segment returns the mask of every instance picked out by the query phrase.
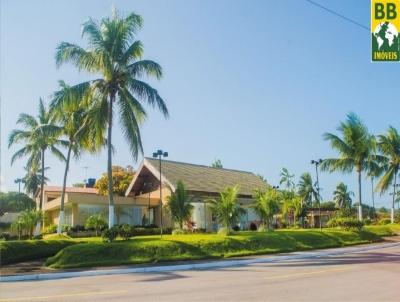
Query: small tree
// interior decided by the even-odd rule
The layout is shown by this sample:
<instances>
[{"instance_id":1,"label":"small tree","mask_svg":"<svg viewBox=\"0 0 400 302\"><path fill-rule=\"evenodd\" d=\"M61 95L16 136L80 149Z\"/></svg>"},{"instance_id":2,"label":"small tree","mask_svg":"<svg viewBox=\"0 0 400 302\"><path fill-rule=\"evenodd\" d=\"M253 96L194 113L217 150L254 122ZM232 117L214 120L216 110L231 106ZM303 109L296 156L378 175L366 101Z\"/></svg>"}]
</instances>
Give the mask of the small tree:
<instances>
[{"instance_id":1,"label":"small tree","mask_svg":"<svg viewBox=\"0 0 400 302\"><path fill-rule=\"evenodd\" d=\"M171 214L173 222L178 223L180 229L183 229L183 223L189 220L194 206L190 204L190 200L184 185L182 181L178 181L176 191L171 194L168 198L167 208L168 208Z\"/></svg>"},{"instance_id":2,"label":"small tree","mask_svg":"<svg viewBox=\"0 0 400 302\"><path fill-rule=\"evenodd\" d=\"M129 166L125 168L118 166L114 166L112 167L113 193L123 197L135 173L133 169ZM99 189L99 194L107 196L108 194L108 177L107 173L104 173L101 178L97 180L95 187Z\"/></svg>"},{"instance_id":3,"label":"small tree","mask_svg":"<svg viewBox=\"0 0 400 302\"><path fill-rule=\"evenodd\" d=\"M275 214L279 212L279 193L274 189L271 188L264 192L260 190L256 190L254 196L254 201L251 206L260 218L265 228L270 229L272 219Z\"/></svg>"},{"instance_id":4,"label":"small tree","mask_svg":"<svg viewBox=\"0 0 400 302\"><path fill-rule=\"evenodd\" d=\"M31 239L32 239L33 235L33 230L36 225L41 222L43 216L41 211L29 210L25 210L17 217L16 221L12 224L11 228L16 231L17 231L19 239L20 239L23 232Z\"/></svg>"},{"instance_id":5,"label":"small tree","mask_svg":"<svg viewBox=\"0 0 400 302\"><path fill-rule=\"evenodd\" d=\"M223 168L223 167L222 163L220 159L216 159L212 164L211 166L215 168Z\"/></svg>"},{"instance_id":6,"label":"small tree","mask_svg":"<svg viewBox=\"0 0 400 302\"><path fill-rule=\"evenodd\" d=\"M239 220L241 215L245 213L245 210L239 206L238 207L237 201L237 197L239 189L238 185L233 187L227 187L224 191L220 193L220 197L217 199L211 200L212 205L211 209L214 214L217 218L220 224L221 224L229 231L233 225L235 225Z\"/></svg>"},{"instance_id":7,"label":"small tree","mask_svg":"<svg viewBox=\"0 0 400 302\"><path fill-rule=\"evenodd\" d=\"M95 230L96 237L97 236L98 236L100 231L104 228L107 227L108 223L107 222L101 214L95 214L97 215L92 215L88 217L85 223L85 228L89 229L91 228Z\"/></svg>"}]
</instances>

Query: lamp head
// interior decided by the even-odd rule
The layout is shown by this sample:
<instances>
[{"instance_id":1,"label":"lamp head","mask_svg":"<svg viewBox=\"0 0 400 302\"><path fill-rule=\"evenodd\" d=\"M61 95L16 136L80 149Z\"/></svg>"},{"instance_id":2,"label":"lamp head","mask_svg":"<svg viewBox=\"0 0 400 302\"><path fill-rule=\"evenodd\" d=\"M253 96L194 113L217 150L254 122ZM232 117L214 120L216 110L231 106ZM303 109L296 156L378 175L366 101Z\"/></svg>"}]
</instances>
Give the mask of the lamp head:
<instances>
[{"instance_id":1,"label":"lamp head","mask_svg":"<svg viewBox=\"0 0 400 302\"><path fill-rule=\"evenodd\" d=\"M163 152L163 157L168 157L168 152Z\"/></svg>"},{"instance_id":2,"label":"lamp head","mask_svg":"<svg viewBox=\"0 0 400 302\"><path fill-rule=\"evenodd\" d=\"M157 158L158 155L157 152L154 152L153 154L153 158Z\"/></svg>"},{"instance_id":3,"label":"lamp head","mask_svg":"<svg viewBox=\"0 0 400 302\"><path fill-rule=\"evenodd\" d=\"M161 150L157 150L157 155L162 155L163 153L163 151Z\"/></svg>"}]
</instances>

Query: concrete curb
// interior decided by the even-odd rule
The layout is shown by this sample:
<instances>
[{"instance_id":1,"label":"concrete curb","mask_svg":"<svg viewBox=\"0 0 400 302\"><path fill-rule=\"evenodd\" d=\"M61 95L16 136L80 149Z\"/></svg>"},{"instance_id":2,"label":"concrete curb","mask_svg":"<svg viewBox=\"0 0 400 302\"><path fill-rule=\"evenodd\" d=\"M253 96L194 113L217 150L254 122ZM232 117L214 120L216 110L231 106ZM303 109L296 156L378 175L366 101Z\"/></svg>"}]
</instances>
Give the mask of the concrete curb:
<instances>
[{"instance_id":1,"label":"concrete curb","mask_svg":"<svg viewBox=\"0 0 400 302\"><path fill-rule=\"evenodd\" d=\"M227 260L198 263L174 265L155 266L135 268L126 268L110 269L69 272L34 274L4 276L0 277L0 282L30 281L35 280L49 280L67 278L93 276L122 274L159 272L192 270L211 269L239 266L260 263L272 263L289 260L308 259L345 254L358 253L371 250L394 247L400 245L400 241L393 243L388 243L346 248L338 248L326 250L313 251L295 252L288 255L280 255L247 259Z\"/></svg>"}]
</instances>

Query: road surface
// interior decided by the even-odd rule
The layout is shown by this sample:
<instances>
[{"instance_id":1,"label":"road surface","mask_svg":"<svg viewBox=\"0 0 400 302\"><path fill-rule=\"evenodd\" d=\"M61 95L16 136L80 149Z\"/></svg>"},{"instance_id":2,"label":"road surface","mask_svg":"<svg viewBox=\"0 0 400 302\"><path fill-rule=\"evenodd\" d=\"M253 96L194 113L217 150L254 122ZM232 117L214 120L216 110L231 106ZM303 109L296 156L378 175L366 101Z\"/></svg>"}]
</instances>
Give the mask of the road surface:
<instances>
[{"instance_id":1,"label":"road surface","mask_svg":"<svg viewBox=\"0 0 400 302\"><path fill-rule=\"evenodd\" d=\"M283 261L279 263L266 263L212 270L188 271L86 277L53 280L0 283L0 302L9 301L172 301L306 301L400 301L400 245L388 248L382 248L358 253L302 260Z\"/></svg>"}]
</instances>

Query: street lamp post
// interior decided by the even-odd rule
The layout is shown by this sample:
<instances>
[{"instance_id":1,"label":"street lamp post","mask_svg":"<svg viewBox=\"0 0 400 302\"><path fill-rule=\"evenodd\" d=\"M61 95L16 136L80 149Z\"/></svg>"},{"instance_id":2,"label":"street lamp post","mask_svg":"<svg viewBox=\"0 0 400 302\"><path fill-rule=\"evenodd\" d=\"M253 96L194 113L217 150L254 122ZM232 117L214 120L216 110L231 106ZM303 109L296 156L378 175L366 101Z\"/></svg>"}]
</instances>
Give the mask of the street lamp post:
<instances>
[{"instance_id":1,"label":"street lamp post","mask_svg":"<svg viewBox=\"0 0 400 302\"><path fill-rule=\"evenodd\" d=\"M163 219L162 206L163 208L162 199L162 171L161 169L162 157L168 157L168 152L165 152L161 150L157 150L157 151L153 153L153 158L158 158L159 160L159 171L160 189L160 234L162 239L163 231Z\"/></svg>"},{"instance_id":2,"label":"street lamp post","mask_svg":"<svg viewBox=\"0 0 400 302\"><path fill-rule=\"evenodd\" d=\"M317 159L319 160L311 160L311 164L315 165L316 173L316 185L318 198L319 212L319 219L320 231L322 231L322 224L321 209L320 192L319 180L318 171L318 165L322 163L322 159Z\"/></svg>"}]
</instances>

